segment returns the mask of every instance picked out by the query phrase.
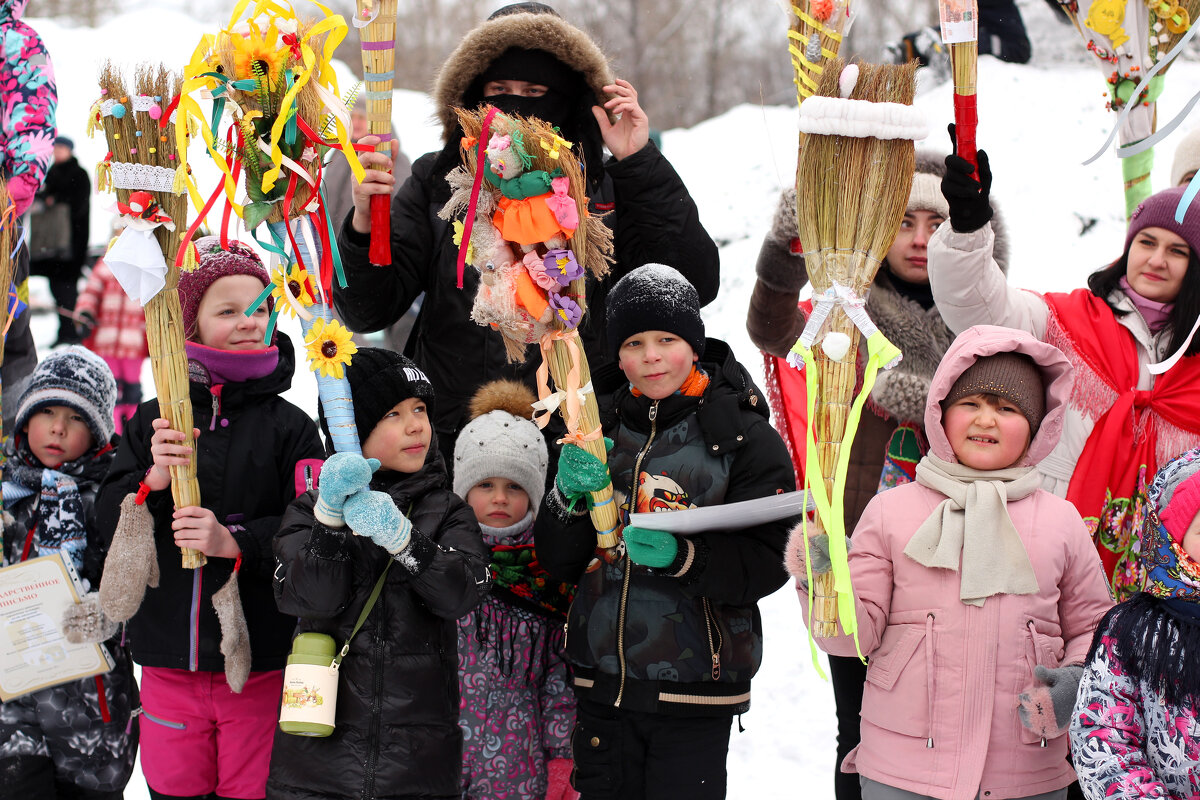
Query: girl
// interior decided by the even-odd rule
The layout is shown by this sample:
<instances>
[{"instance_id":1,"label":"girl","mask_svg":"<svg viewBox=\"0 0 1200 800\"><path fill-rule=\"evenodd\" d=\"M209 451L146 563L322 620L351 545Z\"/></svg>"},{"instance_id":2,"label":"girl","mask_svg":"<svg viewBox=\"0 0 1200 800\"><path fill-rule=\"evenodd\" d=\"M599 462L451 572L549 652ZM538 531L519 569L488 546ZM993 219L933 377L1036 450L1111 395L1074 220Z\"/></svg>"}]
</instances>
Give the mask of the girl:
<instances>
[{"instance_id":1,"label":"girl","mask_svg":"<svg viewBox=\"0 0 1200 800\"><path fill-rule=\"evenodd\" d=\"M475 606L491 587L486 553L472 509L452 493L430 420L433 388L423 371L401 354L374 348L361 348L346 369L362 454L337 453L324 464L319 492L307 492L290 505L273 545L279 563L274 590L280 610L300 617L298 631L329 634L347 652L340 666L334 733L323 739L277 732L269 784L272 798L327 800L331 798L461 798L462 735L458 725L459 703L455 621Z\"/></svg>"},{"instance_id":2,"label":"girl","mask_svg":"<svg viewBox=\"0 0 1200 800\"><path fill-rule=\"evenodd\" d=\"M115 626L98 610L97 593L105 548L93 513L97 488L113 457L112 410L117 392L112 374L100 358L80 346L58 349L35 369L17 404L16 433L5 444L3 565L60 553L74 568L86 593L80 604L69 609L62 627L69 642L103 642L116 664L112 671L33 692L0 704L0 771L6 797L118 800L133 771L139 729L131 714L138 701L132 663Z\"/></svg>"},{"instance_id":3,"label":"girl","mask_svg":"<svg viewBox=\"0 0 1200 800\"><path fill-rule=\"evenodd\" d=\"M1035 668L1042 668L1050 694L1073 696L1081 664L1097 622L1110 605L1097 557L1078 514L1069 503L1041 489L1036 465L1058 443L1071 381L1069 363L1059 351L1022 332L982 325L959 335L934 374L924 418L931 449L917 467L915 481L874 496L855 530L849 561L859 628L857 643L868 662L861 723L861 744L843 761L842 770L859 773L863 799L929 797L950 800L996 797L1064 798L1074 775L1066 760L1065 713L1055 730L1035 729L1035 719L1019 714L1020 695L1036 690ZM808 614L803 526L796 526L788 544L788 565ZM827 653L856 655L856 641L844 635L816 641Z\"/></svg>"},{"instance_id":4,"label":"girl","mask_svg":"<svg viewBox=\"0 0 1200 800\"><path fill-rule=\"evenodd\" d=\"M463 790L468 800L497 800L525 798L560 800L577 796L568 784L571 772L570 735L576 717L563 646L563 628L574 587L549 578L538 561L533 546L533 519L544 491L548 458L544 436L528 416L535 397L522 383L498 380L482 386L471 403L471 420L460 434L455 447L454 489L473 509L485 542L491 549L491 567L496 589L458 623L460 689L463 697L460 724L464 733Z\"/></svg>"},{"instance_id":5,"label":"girl","mask_svg":"<svg viewBox=\"0 0 1200 800\"><path fill-rule=\"evenodd\" d=\"M1089 276L1087 289L1039 295L1009 287L992 257L993 237L988 191L992 179L985 153L979 156L981 183L972 177L972 167L958 156L949 156L943 189L950 204L950 225L943 224L930 242L930 271L935 300L951 330L959 331L978 323L1018 328L1058 347L1073 365L1076 375L1060 443L1039 465L1045 488L1071 501L1089 525L1115 595L1121 599L1142 586L1142 572L1137 556L1140 521L1144 515L1146 483L1160 465L1196 443L1200 433L1200 340L1190 335L1200 309L1200 207L1191 207L1180 224L1174 214L1184 190L1176 187L1151 196L1131 215L1123 253L1116 261ZM1156 376L1148 367L1179 355L1180 361Z\"/></svg>"},{"instance_id":6,"label":"girl","mask_svg":"<svg viewBox=\"0 0 1200 800\"><path fill-rule=\"evenodd\" d=\"M159 414L156 400L143 404L132 417L98 501L103 530L115 531L123 497L140 489L154 521L153 536L160 578L127 626L134 658L142 667L142 713L153 731L142 742L141 763L152 797L263 797L286 657L295 622L276 610L270 582L274 564L270 546L284 510L324 452L315 425L306 413L279 397L290 385L296 362L289 339L280 333L264 348L267 306L248 316L243 313L270 282L260 260L248 247L233 241L223 250L216 236L198 240L199 268L180 277L179 289L189 357L192 409L197 426L196 461L202 506L173 508L169 466L186 463L190 448ZM249 640L239 640L233 625L222 624L214 607L214 594L231 581L240 593L239 611L244 617ZM208 564L192 571L181 568L179 547L197 548L208 557ZM143 582L126 577L124 591L140 591ZM126 563L117 574L130 576L143 565Z\"/></svg>"},{"instance_id":7,"label":"girl","mask_svg":"<svg viewBox=\"0 0 1200 800\"><path fill-rule=\"evenodd\" d=\"M1101 624L1088 657L1070 727L1073 758L1081 785L1088 797L1121 799L1150 797L1181 798L1200 795L1200 745L1196 737L1200 699L1200 675L1197 671L1200 635L1200 447L1183 454L1160 470L1151 487L1141 553L1148 575L1146 590L1111 610Z\"/></svg>"}]
</instances>

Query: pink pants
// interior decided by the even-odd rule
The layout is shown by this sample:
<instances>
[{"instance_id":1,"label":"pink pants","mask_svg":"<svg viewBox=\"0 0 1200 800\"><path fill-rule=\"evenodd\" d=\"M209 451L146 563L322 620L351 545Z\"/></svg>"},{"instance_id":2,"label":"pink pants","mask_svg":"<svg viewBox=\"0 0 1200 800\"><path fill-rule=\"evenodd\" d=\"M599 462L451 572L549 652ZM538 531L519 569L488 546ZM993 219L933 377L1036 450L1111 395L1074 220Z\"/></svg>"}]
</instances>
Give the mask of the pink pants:
<instances>
[{"instance_id":1,"label":"pink pants","mask_svg":"<svg viewBox=\"0 0 1200 800\"><path fill-rule=\"evenodd\" d=\"M215 793L222 797L252 800L265 797L265 789L282 688L282 671L252 672L240 694L232 693L222 673L143 667L141 683L142 718L141 767L148 785L158 793L175 796L194 796Z\"/></svg>"},{"instance_id":2,"label":"pink pants","mask_svg":"<svg viewBox=\"0 0 1200 800\"><path fill-rule=\"evenodd\" d=\"M138 402L131 402L130 389L134 387L140 388L141 372L144 358L123 358L107 357L103 358L112 371L117 382L118 390L118 395L114 410L114 418L115 430L119 435L122 431L125 420L131 417L137 408ZM138 390L133 395L139 399L141 394Z\"/></svg>"}]
</instances>

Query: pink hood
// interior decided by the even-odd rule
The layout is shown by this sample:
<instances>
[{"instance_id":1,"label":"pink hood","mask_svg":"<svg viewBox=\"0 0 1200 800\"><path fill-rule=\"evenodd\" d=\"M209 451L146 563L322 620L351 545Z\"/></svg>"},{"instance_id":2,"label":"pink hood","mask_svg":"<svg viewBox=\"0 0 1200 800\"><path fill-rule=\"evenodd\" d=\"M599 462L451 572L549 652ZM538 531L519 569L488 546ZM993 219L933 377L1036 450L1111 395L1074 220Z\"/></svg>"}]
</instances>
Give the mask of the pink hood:
<instances>
[{"instance_id":1,"label":"pink hood","mask_svg":"<svg viewBox=\"0 0 1200 800\"><path fill-rule=\"evenodd\" d=\"M1028 356L1041 368L1045 389L1045 415L1025 454L1017 466L1036 465L1052 451L1060 439L1073 380L1073 369L1065 355L1054 346L1041 341L1024 331L991 325L978 325L965 330L957 337L943 357L932 379L925 412L925 429L931 452L946 461L958 463L943 428L941 403L961 374L980 358L1006 352L1022 353Z\"/></svg>"}]
</instances>

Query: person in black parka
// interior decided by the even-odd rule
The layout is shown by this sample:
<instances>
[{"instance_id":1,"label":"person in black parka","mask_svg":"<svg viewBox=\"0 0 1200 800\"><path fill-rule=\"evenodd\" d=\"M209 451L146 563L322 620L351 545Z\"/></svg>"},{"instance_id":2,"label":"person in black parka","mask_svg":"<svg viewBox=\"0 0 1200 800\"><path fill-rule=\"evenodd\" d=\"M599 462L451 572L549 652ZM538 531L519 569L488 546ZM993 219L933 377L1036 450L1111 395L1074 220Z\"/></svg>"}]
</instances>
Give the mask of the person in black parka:
<instances>
[{"instance_id":1,"label":"person in black parka","mask_svg":"<svg viewBox=\"0 0 1200 800\"><path fill-rule=\"evenodd\" d=\"M56 304L67 312L74 311L78 296L78 285L86 258L89 231L91 187L89 175L73 154L74 141L64 136L58 136L54 142L54 162L47 173L45 183L39 195L45 202L68 205L70 213L69 253L66 257L32 263L32 273L46 276ZM58 334L55 344L78 343L81 339L73 319L60 312Z\"/></svg>"},{"instance_id":2,"label":"person in black parka","mask_svg":"<svg viewBox=\"0 0 1200 800\"><path fill-rule=\"evenodd\" d=\"M123 498L142 489L153 521L153 544L159 576L156 587L149 587L126 628L134 660L142 666L143 737L141 747L141 768L154 798L205 796L263 798L272 738L278 715L282 676L295 625L294 618L277 610L271 584L275 564L271 544L289 502L312 484L325 452L315 423L304 411L279 396L290 387L297 361L289 338L276 331L272 346L264 347L268 305L249 316L242 313L270 281L258 256L237 241L223 248L215 235L196 241L200 267L181 276L179 287L190 375L190 398L196 427L195 454L201 505L175 510L167 467L186 461L188 450L160 413L157 398L143 403L127 424L113 464L100 489L97 504L101 527L110 542L123 543L131 524L118 525ZM117 561L115 543L106 563L102 600L110 587L118 597L140 590L146 579L136 563ZM235 627L223 624L217 613L230 583L237 587L249 641L239 641ZM194 570L181 567L180 547L185 544L206 554L208 563Z\"/></svg>"},{"instance_id":3,"label":"person in black parka","mask_svg":"<svg viewBox=\"0 0 1200 800\"><path fill-rule=\"evenodd\" d=\"M488 553L472 508L452 491L429 419L434 390L424 372L404 356L378 348L359 348L347 370L362 453L336 453L323 465L319 492L310 491L292 502L273 544L277 561L275 593L280 611L300 617L298 633L320 632L350 646L339 670L335 727L331 736L319 738L276 732L267 797L318 800L337 798L461 798L462 733L460 727L456 620L474 608L491 588ZM350 636L381 574L385 583L360 630Z\"/></svg>"},{"instance_id":4,"label":"person in black parka","mask_svg":"<svg viewBox=\"0 0 1200 800\"><path fill-rule=\"evenodd\" d=\"M391 162L381 154L361 154L367 177L355 190L355 210L345 220L338 240L349 286L333 290L336 311L353 331L378 331L399 319L421 292L427 293L404 353L426 368L439 396L434 424L443 453L451 464L456 435L465 421L466 406L480 384L499 378L523 380L531 386L540 357L532 345L523 364L508 364L501 334L469 319L479 281L475 269L464 269L463 289L456 288L458 251L451 223L437 217L452 193L445 175L461 163L461 133L454 107L475 108L486 101L505 112L540 118L558 126L584 160L591 214L603 216L614 232L615 264L607 279L588 281L587 315L579 329L592 369L612 359L602 344L607 291L624 273L652 260L676 267L697 287L703 305L715 298L720 284L717 248L700 222L696 206L675 169L648 138L649 122L637 103L636 92L627 82L613 79L605 55L591 38L541 3L519 3L502 8L466 35L439 72L433 94L443 128L444 149L424 155L413 164L411 177L396 191L391 203L391 267L369 265L369 197L394 191L394 179L386 172ZM606 146L614 156L606 162L601 148ZM613 124L604 110L621 118Z\"/></svg>"}]
</instances>

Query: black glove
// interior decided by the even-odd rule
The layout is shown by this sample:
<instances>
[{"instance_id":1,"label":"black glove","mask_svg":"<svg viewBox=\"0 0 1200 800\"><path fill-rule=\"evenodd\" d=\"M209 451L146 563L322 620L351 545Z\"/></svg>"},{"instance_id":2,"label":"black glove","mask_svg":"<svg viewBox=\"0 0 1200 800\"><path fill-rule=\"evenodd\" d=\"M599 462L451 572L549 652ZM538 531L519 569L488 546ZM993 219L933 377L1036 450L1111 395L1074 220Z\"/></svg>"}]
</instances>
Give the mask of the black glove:
<instances>
[{"instance_id":1,"label":"black glove","mask_svg":"<svg viewBox=\"0 0 1200 800\"><path fill-rule=\"evenodd\" d=\"M978 178L974 177L975 169L967 160L957 155L946 156L946 172L941 183L942 192L949 204L949 212L952 228L959 233L970 233L983 227L993 216L989 196L992 177L987 156L983 150L977 150ZM955 126L952 122L948 128L955 152L957 148Z\"/></svg>"},{"instance_id":2,"label":"black glove","mask_svg":"<svg viewBox=\"0 0 1200 800\"><path fill-rule=\"evenodd\" d=\"M78 334L81 340L86 339L91 335L96 325L96 318L88 311L77 312L77 317L76 326Z\"/></svg>"}]
</instances>

